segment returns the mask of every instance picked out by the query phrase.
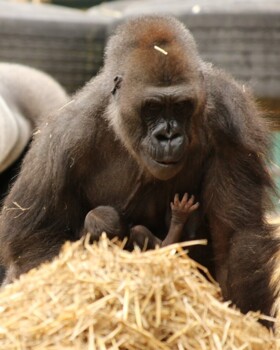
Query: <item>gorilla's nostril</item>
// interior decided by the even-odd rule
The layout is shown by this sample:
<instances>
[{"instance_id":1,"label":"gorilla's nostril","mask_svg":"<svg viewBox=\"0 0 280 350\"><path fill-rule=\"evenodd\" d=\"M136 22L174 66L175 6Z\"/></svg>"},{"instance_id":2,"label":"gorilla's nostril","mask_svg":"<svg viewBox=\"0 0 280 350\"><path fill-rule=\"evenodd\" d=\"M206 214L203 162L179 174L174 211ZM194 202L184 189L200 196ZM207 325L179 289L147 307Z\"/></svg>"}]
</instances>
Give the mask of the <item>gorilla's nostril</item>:
<instances>
[{"instance_id":1,"label":"gorilla's nostril","mask_svg":"<svg viewBox=\"0 0 280 350\"><path fill-rule=\"evenodd\" d=\"M158 130L158 131L154 133L155 138L159 141L167 141L175 139L182 136L181 133L180 133L177 131Z\"/></svg>"},{"instance_id":2,"label":"gorilla's nostril","mask_svg":"<svg viewBox=\"0 0 280 350\"><path fill-rule=\"evenodd\" d=\"M161 143L165 142L178 141L181 139L182 139L182 135L179 133L167 133L165 134L162 133L155 135L156 140Z\"/></svg>"},{"instance_id":3,"label":"gorilla's nostril","mask_svg":"<svg viewBox=\"0 0 280 350\"><path fill-rule=\"evenodd\" d=\"M159 135L155 135L156 139L160 142L162 142L166 141L166 142L170 140L170 137L167 135L161 134L157 134Z\"/></svg>"},{"instance_id":4,"label":"gorilla's nostril","mask_svg":"<svg viewBox=\"0 0 280 350\"><path fill-rule=\"evenodd\" d=\"M171 140L177 139L182 137L183 136L179 133L175 133L175 134L171 136Z\"/></svg>"}]
</instances>

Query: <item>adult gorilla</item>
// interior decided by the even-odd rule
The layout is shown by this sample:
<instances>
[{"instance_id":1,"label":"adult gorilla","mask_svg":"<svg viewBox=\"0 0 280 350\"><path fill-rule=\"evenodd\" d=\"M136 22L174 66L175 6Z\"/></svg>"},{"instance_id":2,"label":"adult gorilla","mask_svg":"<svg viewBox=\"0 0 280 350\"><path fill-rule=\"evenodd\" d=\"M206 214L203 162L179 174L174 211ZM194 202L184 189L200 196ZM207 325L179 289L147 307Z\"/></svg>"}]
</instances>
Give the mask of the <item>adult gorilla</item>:
<instances>
[{"instance_id":1,"label":"adult gorilla","mask_svg":"<svg viewBox=\"0 0 280 350\"><path fill-rule=\"evenodd\" d=\"M20 175L5 202L1 220L1 233L2 259L8 269L6 283L44 261L53 258L66 240L76 240L88 229L96 239L93 222L99 218L106 224L107 211L114 211L116 225L127 225L119 233L121 238L124 233L129 236L134 227L146 228L150 242L164 239L168 230L171 214L170 203L175 194L191 193L200 203L200 208L186 224L180 238L186 240L195 237L206 237L210 242L203 257L198 251L193 255L208 259L204 263L214 265L212 270L221 285L225 297L233 300L242 311L259 310L267 314L274 313L273 302L278 297L279 287L274 281L277 270L279 244L265 220L265 211L269 202L269 191L273 186L265 165L268 145L267 130L250 95L228 75L203 62L199 56L192 36L179 22L171 18L151 16L133 20L119 28L108 44L104 68L68 105L42 125L24 162ZM87 216L85 230L84 223L87 213L97 214Z\"/></svg>"}]
</instances>

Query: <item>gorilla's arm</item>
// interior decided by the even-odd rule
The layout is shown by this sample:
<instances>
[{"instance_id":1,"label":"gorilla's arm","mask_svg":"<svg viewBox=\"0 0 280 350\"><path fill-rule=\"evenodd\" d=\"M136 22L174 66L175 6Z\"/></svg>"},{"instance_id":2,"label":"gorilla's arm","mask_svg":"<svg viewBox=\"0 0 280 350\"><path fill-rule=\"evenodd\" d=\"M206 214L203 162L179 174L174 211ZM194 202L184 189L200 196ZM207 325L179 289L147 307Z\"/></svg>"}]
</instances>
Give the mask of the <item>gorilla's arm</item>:
<instances>
[{"instance_id":1,"label":"gorilla's arm","mask_svg":"<svg viewBox=\"0 0 280 350\"><path fill-rule=\"evenodd\" d=\"M205 178L203 194L203 203L208 216L214 251L216 267L216 276L222 287L226 298L230 299L241 308L244 313L250 310L261 310L269 315L271 309L273 293L270 287L269 277L273 268L271 258L279 248L279 241L273 240L273 230L266 222L264 215L270 204L270 197L273 187L265 162L268 152L268 140L269 134L264 122L254 104L253 99L246 91L246 87L240 87L223 73L212 69L206 69L205 75L209 98L206 110L205 121L209 128L210 142L213 146L211 162Z\"/></svg>"},{"instance_id":2,"label":"gorilla's arm","mask_svg":"<svg viewBox=\"0 0 280 350\"><path fill-rule=\"evenodd\" d=\"M40 132L36 135L31 148L23 162L22 169L17 180L5 201L1 215L0 228L0 245L5 248L1 250L1 259L8 268L7 282L40 263L55 256L65 240L76 240L82 227L85 216L88 210L86 201L80 188L83 174L88 165L85 158L94 160L94 154L88 154L92 149L90 144L95 142L95 123L99 123L98 116L103 114L109 94L105 93L102 74L89 83L90 87L80 91L73 101L57 112L58 115L52 117L44 122L39 128Z\"/></svg>"}]
</instances>

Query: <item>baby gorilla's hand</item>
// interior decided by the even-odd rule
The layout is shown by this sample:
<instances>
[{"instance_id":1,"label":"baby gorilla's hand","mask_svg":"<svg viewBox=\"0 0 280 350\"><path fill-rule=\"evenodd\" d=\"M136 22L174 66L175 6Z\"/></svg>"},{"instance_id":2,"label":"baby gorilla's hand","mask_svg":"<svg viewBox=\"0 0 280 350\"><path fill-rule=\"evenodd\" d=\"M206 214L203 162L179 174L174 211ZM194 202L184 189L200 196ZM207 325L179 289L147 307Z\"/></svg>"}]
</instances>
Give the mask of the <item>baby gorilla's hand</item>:
<instances>
[{"instance_id":1,"label":"baby gorilla's hand","mask_svg":"<svg viewBox=\"0 0 280 350\"><path fill-rule=\"evenodd\" d=\"M174 201L170 203L172 213L171 222L175 224L180 224L184 225L188 218L190 214L194 211L199 207L199 203L198 202L194 203L194 198L193 194L189 199L187 193L185 193L181 201L180 202L179 195L175 193Z\"/></svg>"},{"instance_id":2,"label":"baby gorilla's hand","mask_svg":"<svg viewBox=\"0 0 280 350\"><path fill-rule=\"evenodd\" d=\"M194 196L191 196L188 200L188 195L189 194L185 193L181 201L178 194L175 195L174 200L171 204L171 221L169 230L166 237L163 241L161 246L163 247L172 244L180 242L183 238L184 230L184 226L190 214L198 208L199 203L194 203Z\"/></svg>"}]
</instances>

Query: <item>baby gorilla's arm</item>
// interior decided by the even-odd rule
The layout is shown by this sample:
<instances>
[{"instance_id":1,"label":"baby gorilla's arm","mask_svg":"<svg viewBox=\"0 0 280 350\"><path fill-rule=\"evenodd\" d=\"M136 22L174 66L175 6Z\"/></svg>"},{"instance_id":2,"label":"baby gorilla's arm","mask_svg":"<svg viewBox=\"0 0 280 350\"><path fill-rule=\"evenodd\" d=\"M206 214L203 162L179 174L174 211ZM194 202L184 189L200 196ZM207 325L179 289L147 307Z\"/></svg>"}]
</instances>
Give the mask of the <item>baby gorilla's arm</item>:
<instances>
[{"instance_id":1,"label":"baby gorilla's arm","mask_svg":"<svg viewBox=\"0 0 280 350\"><path fill-rule=\"evenodd\" d=\"M163 241L161 246L163 247L171 244L179 242L181 240L184 226L190 214L194 211L200 206L198 202L194 203L194 195L189 198L187 193L185 193L181 201L178 194L175 195L174 200L171 204L171 209L172 213L170 227L168 233L166 237Z\"/></svg>"}]
</instances>

